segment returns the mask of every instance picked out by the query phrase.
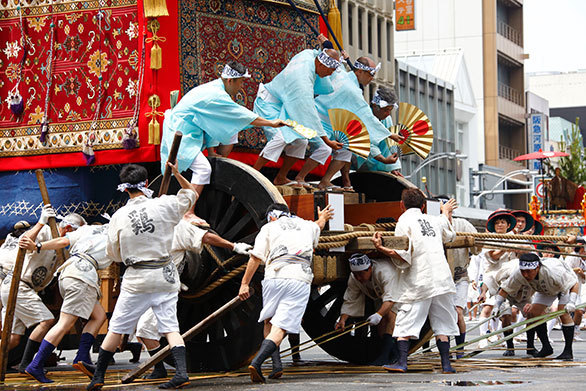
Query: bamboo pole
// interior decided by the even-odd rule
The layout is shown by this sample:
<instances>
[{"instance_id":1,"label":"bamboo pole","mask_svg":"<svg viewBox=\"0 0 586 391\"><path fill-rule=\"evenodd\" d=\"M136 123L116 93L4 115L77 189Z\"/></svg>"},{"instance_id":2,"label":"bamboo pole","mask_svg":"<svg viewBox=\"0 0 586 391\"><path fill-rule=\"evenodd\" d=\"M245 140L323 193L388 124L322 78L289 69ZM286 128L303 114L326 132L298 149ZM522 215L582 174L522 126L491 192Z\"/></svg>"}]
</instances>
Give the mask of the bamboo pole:
<instances>
[{"instance_id":1,"label":"bamboo pole","mask_svg":"<svg viewBox=\"0 0 586 391\"><path fill-rule=\"evenodd\" d=\"M242 302L238 295L187 331L182 336L183 340L187 341L203 331L217 320L217 319L237 306ZM164 359L171 351L170 346L168 345L162 349L148 360L126 375L121 380L122 383L130 383L146 372L150 368ZM250 295L254 294L252 287L250 290Z\"/></svg>"},{"instance_id":2,"label":"bamboo pole","mask_svg":"<svg viewBox=\"0 0 586 391\"><path fill-rule=\"evenodd\" d=\"M174 137L169 153L167 162L175 163L176 161L178 151L181 141L182 137L182 133L176 130ZM172 172L170 166L169 168L166 164L158 195L159 197L163 195L167 194L168 189L170 182Z\"/></svg>"},{"instance_id":3,"label":"bamboo pole","mask_svg":"<svg viewBox=\"0 0 586 391\"><path fill-rule=\"evenodd\" d=\"M36 177L43 202L44 206L45 205L51 204L49 196L44 177L43 170L37 169L35 171ZM60 237L59 231L58 231L56 219L52 217L48 219L48 224L51 230L51 235L53 239ZM57 267L61 265L67 258L67 254L64 252L64 248L56 250L57 260Z\"/></svg>"},{"instance_id":4,"label":"bamboo pole","mask_svg":"<svg viewBox=\"0 0 586 391\"><path fill-rule=\"evenodd\" d=\"M23 263L26 254L26 250L19 247L12 274L12 279L6 308L6 312L3 324L0 345L0 382L4 382L6 373L8 358L8 346L11 338L13 321L19 284L22 271Z\"/></svg>"}]
</instances>

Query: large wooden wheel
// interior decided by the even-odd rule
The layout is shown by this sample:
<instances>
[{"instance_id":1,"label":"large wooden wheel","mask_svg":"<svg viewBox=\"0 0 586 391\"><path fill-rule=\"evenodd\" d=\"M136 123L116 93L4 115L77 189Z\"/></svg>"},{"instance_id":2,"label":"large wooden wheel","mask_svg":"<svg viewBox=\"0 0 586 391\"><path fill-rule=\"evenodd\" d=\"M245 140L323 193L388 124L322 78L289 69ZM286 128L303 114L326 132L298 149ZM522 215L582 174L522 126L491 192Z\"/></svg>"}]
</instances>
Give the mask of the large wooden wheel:
<instances>
[{"instance_id":1,"label":"large wooden wheel","mask_svg":"<svg viewBox=\"0 0 586 391\"><path fill-rule=\"evenodd\" d=\"M205 187L196 204L196 214L206 220L214 231L224 238L234 242L246 242L252 244L258 231L265 221L265 210L272 202L285 202L274 186L262 175L243 163L229 159L219 158L211 158L212 172L211 183ZM249 358L255 354L263 338L263 325L257 321L262 305L261 289L260 282L262 277L257 274L251 285L257 291L251 298L213 324L203 333L186 343L188 359L188 370L192 372L229 370L241 367ZM182 275L182 282L188 286L189 290L180 294L178 305L178 317L182 333L238 294L242 273L226 281L208 293L201 295L201 290L247 262L247 257L241 256L233 257L230 263L223 266L217 265L232 257L232 253L225 249L206 246L201 255L191 253Z\"/></svg>"}]
</instances>

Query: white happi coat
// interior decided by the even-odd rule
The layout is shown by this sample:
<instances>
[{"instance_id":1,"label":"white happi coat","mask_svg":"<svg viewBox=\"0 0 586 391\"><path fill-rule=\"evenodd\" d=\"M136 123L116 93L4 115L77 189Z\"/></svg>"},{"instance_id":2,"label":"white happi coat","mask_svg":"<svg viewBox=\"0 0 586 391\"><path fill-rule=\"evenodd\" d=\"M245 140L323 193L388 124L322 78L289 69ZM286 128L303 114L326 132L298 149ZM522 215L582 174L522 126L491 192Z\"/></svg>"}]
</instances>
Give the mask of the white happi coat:
<instances>
[{"instance_id":1,"label":"white happi coat","mask_svg":"<svg viewBox=\"0 0 586 391\"><path fill-rule=\"evenodd\" d=\"M0 282L3 280L7 273L11 272L13 268L17 256L18 250L18 244L19 238L14 237L10 234L8 234L4 242L0 247Z\"/></svg>"},{"instance_id":2,"label":"white happi coat","mask_svg":"<svg viewBox=\"0 0 586 391\"><path fill-rule=\"evenodd\" d=\"M503 264L499 270L487 276L484 282L486 285L491 296L496 296L501 286L512 275L518 270L518 264L515 262L508 262ZM507 290L507 299L513 304L522 304L530 302L532 295L533 297L534 291L530 285L519 285L514 287L509 286L510 292Z\"/></svg>"},{"instance_id":3,"label":"white happi coat","mask_svg":"<svg viewBox=\"0 0 586 391\"><path fill-rule=\"evenodd\" d=\"M404 261L400 261L393 258L393 263L402 270L398 277L398 282L394 289L393 295L401 303L413 303L444 294L449 293L455 293L455 286L449 266L445 257L443 243L453 240L456 235L452 225L445 215L431 216L423 213L417 208L410 208L400 216L395 229L395 236L407 236L409 240L409 248L405 250L397 250L397 254L401 256Z\"/></svg>"},{"instance_id":4,"label":"white happi coat","mask_svg":"<svg viewBox=\"0 0 586 391\"><path fill-rule=\"evenodd\" d=\"M470 261L470 252L468 248L458 248L454 249L448 249L447 251L453 253L454 265L454 282L457 282L461 280L465 281L469 281L468 268ZM456 232L463 232L476 233L477 231L475 227L471 223L464 219L460 218L453 218L452 223L453 227Z\"/></svg>"},{"instance_id":5,"label":"white happi coat","mask_svg":"<svg viewBox=\"0 0 586 391\"><path fill-rule=\"evenodd\" d=\"M97 270L105 269L113 262L106 254L106 249L108 224L104 225L85 225L72 232L67 233L66 236L70 242L70 258L56 271L61 273L58 280L61 280L67 277L78 279L93 287L100 293L100 279Z\"/></svg>"},{"instance_id":6,"label":"white happi coat","mask_svg":"<svg viewBox=\"0 0 586 391\"><path fill-rule=\"evenodd\" d=\"M565 256L564 262L566 262L568 266L572 269L579 268L583 270L583 271L586 270L586 264L584 259L576 256L571 255L566 257ZM580 283L580 284L584 284L586 281L583 277L577 276Z\"/></svg>"},{"instance_id":7,"label":"white happi coat","mask_svg":"<svg viewBox=\"0 0 586 391\"><path fill-rule=\"evenodd\" d=\"M503 253L499 258L495 260L489 255L489 251L496 251L491 249L483 249L480 254L483 259L484 269L482 273L485 281L489 275L497 273L500 268L507 262L515 261L514 264L517 264L517 255L513 252L507 251Z\"/></svg>"},{"instance_id":8,"label":"white happi coat","mask_svg":"<svg viewBox=\"0 0 586 391\"><path fill-rule=\"evenodd\" d=\"M31 252L27 252L24 260L21 278L21 282L25 283L38 292L45 288L51 281L57 265L56 250L48 250L37 253L35 249ZM51 230L49 225L45 225L40 231L37 236L35 242L38 243L44 242L52 239Z\"/></svg>"},{"instance_id":9,"label":"white happi coat","mask_svg":"<svg viewBox=\"0 0 586 391\"><path fill-rule=\"evenodd\" d=\"M374 300L381 299L383 302L388 301L395 302L397 298L393 296L394 286L397 282L398 270L388 260L383 259L379 260L372 260L372 275L371 280L364 284L360 282L355 278L353 273L350 273L347 289L344 294L344 301L340 313L355 317L364 316L365 306L365 296Z\"/></svg>"},{"instance_id":10,"label":"white happi coat","mask_svg":"<svg viewBox=\"0 0 586 391\"><path fill-rule=\"evenodd\" d=\"M183 218L175 227L173 236L171 252L171 258L178 270L180 275L184 267L184 260L186 251L190 251L198 254L202 252L203 245L202 241L204 236L208 231L201 229L185 220Z\"/></svg>"},{"instance_id":11,"label":"white happi coat","mask_svg":"<svg viewBox=\"0 0 586 391\"><path fill-rule=\"evenodd\" d=\"M195 202L196 196L193 190L181 189L178 194L149 199L145 196L131 198L126 205L118 210L112 217L108 228L107 255L114 261L123 263L128 267L125 272L122 283L120 288L130 293L146 293L169 292L177 291L180 285L178 272L174 262L169 262L165 267L151 268L144 268L140 266L153 262L170 260L174 228Z\"/></svg>"},{"instance_id":12,"label":"white happi coat","mask_svg":"<svg viewBox=\"0 0 586 391\"><path fill-rule=\"evenodd\" d=\"M506 293L518 291L522 285L530 286L533 290L548 296L555 296L568 293L573 286L578 282L577 278L574 272L566 263L561 260L553 258L543 258L541 262L541 266L537 277L531 281L527 281L522 275L518 266L514 273L500 286Z\"/></svg>"},{"instance_id":13,"label":"white happi coat","mask_svg":"<svg viewBox=\"0 0 586 391\"><path fill-rule=\"evenodd\" d=\"M254 247L249 253L265 263L265 272L264 279L294 279L310 284L313 278L312 267L313 249L318 243L321 230L317 223L297 217L290 217L282 216L278 220L267 223L263 226L256 237ZM298 257L298 261L290 260L284 260L287 255Z\"/></svg>"}]
</instances>

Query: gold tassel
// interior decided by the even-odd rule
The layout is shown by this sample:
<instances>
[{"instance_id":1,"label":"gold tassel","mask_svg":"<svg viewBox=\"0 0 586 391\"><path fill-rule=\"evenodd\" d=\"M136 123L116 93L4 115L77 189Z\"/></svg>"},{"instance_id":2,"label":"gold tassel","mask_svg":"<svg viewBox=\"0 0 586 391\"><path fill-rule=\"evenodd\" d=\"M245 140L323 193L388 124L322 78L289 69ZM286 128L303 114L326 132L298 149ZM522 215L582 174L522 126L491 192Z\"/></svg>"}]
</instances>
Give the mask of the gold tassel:
<instances>
[{"instance_id":1,"label":"gold tassel","mask_svg":"<svg viewBox=\"0 0 586 391\"><path fill-rule=\"evenodd\" d=\"M148 142L150 144L154 144L155 140L155 126L156 122L155 120L155 116L152 116L148 126L148 133L149 131Z\"/></svg>"},{"instance_id":2,"label":"gold tassel","mask_svg":"<svg viewBox=\"0 0 586 391\"><path fill-rule=\"evenodd\" d=\"M154 70L156 70L161 69L162 65L162 51L159 45L155 42L154 42L151 48L150 59L150 68Z\"/></svg>"},{"instance_id":3,"label":"gold tassel","mask_svg":"<svg viewBox=\"0 0 586 391\"><path fill-rule=\"evenodd\" d=\"M144 8L144 13L146 18L152 17L167 16L169 15L166 5L166 0L144 0L143 4Z\"/></svg>"},{"instance_id":4,"label":"gold tassel","mask_svg":"<svg viewBox=\"0 0 586 391\"><path fill-rule=\"evenodd\" d=\"M158 121L155 116L154 119L154 128L153 126L154 139L153 144L156 145L160 145L160 126Z\"/></svg>"}]
</instances>

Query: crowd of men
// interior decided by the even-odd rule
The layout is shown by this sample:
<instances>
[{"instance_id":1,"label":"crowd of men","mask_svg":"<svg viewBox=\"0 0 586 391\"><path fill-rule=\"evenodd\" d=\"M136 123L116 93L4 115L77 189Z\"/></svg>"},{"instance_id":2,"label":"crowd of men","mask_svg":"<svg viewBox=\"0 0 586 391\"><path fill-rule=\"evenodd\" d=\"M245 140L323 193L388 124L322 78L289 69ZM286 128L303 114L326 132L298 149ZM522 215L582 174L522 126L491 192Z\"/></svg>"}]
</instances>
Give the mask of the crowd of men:
<instances>
[{"instance_id":1,"label":"crowd of men","mask_svg":"<svg viewBox=\"0 0 586 391\"><path fill-rule=\"evenodd\" d=\"M282 374L279 346L287 334L298 334L310 292L313 253L322 229L335 212L328 206L319 212L315 223L292 215L285 204L272 204L266 211L267 220L252 245L233 243L194 225L201 222L193 208L204 186L210 183L211 167L202 150L227 153L239 132L249 126L263 126L268 141L254 166L257 170L283 156L283 164L273 182L278 185L308 186L305 178L314 168L333 157L318 187L332 190L332 175L341 170L346 188L350 189L348 170L353 163L357 169L383 170L399 174L398 155L389 148L386 138L401 139L389 133L390 114L398 99L390 88L380 87L369 105L364 99L361 88L371 82L379 67L368 57L360 57L349 72L339 68L342 55L322 38L323 50L302 50L270 83L260 85L253 112L233 101L248 73L243 65L233 61L226 64L220 78L192 89L165 116L161 157L182 187L178 194L152 198L145 167L131 164L121 169L119 190L128 193L129 201L104 225L88 225L82 216L71 214L60 218L58 238L53 239L47 221L58 216L50 205L44 206L39 221L32 227L26 222L17 223L1 248L2 284L0 291L3 305L7 304L13 264L18 246L27 250L18 295L9 349L18 345L27 328L31 330L18 370L45 384L50 382L43 365L79 317L86 320L73 366L90 377L88 391L102 388L107 369L124 336L134 334L153 356L161 349L159 338L166 337L175 365L175 375L159 387L166 390L188 385L185 344L179 332L176 309L186 251L200 252L204 243L219 246L250 256L238 295L245 301L250 295L249 283L260 264L264 264L263 309L258 322L264 322L264 339L249 367L252 382L265 382L261 364L270 357L273 368L268 378L279 378ZM490 317L500 318L503 327L520 319L541 316L557 299L557 308L569 312L560 317L566 345L558 359L571 360L575 320L582 314L576 310L584 268L580 258L565 261L536 253L532 247L517 251L485 249L476 258L480 263L474 276L467 272L471 257L468 249L455 250L453 273L444 253L444 243L453 239L457 232L476 232L467 221L452 217L457 202L450 200L442 204L440 216L425 214L426 198L419 189L408 189L401 194L404 211L396 224L395 235L409 237L408 250L388 249L379 233L372 238L376 251L371 254L354 254L348 259L351 271L339 320L332 328L345 329L349 318L366 317L371 326L378 328L382 342L375 363L392 372L406 372L411 341L418 338L427 318L435 335L444 374L454 372L450 362L450 336L460 345L466 337L465 311L470 283L479 289L483 301L481 334L488 331ZM359 159L335 138L327 110L342 107L360 116L368 130L371 142L369 159ZM101 305L98 271L109 267L112 261L126 265L118 299L94 365L89 351L107 316ZM526 211L496 211L488 220L487 231L520 235L543 231ZM57 273L63 303L57 323L38 295ZM527 333L527 352L540 358L553 354L545 325ZM167 162L172 134L177 131L184 133L176 164ZM286 124L286 119L316 130L317 136L309 139ZM364 314L364 296L381 303L374 314ZM308 159L293 181L288 178L288 171L308 153ZM152 379L168 377L162 361L148 377ZM56 250L68 247L70 256L61 266L57 263ZM534 347L535 332L543 345L539 352ZM180 173L189 168L192 172L191 182ZM576 251L583 253L583 244Z\"/></svg>"}]
</instances>

